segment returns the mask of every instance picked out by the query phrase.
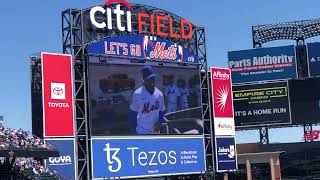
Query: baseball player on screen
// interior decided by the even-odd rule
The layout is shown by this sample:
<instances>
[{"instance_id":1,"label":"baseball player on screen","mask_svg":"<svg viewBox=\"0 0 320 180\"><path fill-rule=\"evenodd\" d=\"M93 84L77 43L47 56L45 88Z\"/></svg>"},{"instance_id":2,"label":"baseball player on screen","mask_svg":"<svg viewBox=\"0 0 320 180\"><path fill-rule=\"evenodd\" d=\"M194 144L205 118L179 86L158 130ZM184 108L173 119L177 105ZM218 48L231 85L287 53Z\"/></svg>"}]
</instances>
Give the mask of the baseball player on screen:
<instances>
[{"instance_id":1,"label":"baseball player on screen","mask_svg":"<svg viewBox=\"0 0 320 180\"><path fill-rule=\"evenodd\" d=\"M135 91L133 95L132 100L130 107L131 112L130 115L131 129L131 133L136 134L159 134L160 130L161 124L164 120L163 120L165 109L164 101L164 97L162 93L159 89L155 87L155 81L156 75L153 71L152 66L144 66L141 71L143 79L143 85Z\"/></svg>"},{"instance_id":2,"label":"baseball player on screen","mask_svg":"<svg viewBox=\"0 0 320 180\"><path fill-rule=\"evenodd\" d=\"M178 98L180 95L180 93L178 88L175 84L174 86L174 77L172 74L170 77L170 84L167 86L166 87L164 91L164 94L166 98L167 108L167 112L173 112L177 111L178 99Z\"/></svg>"},{"instance_id":3,"label":"baseball player on screen","mask_svg":"<svg viewBox=\"0 0 320 180\"><path fill-rule=\"evenodd\" d=\"M186 86L186 84L185 80L181 79L179 79L178 82L179 91L180 95L180 110L188 109L189 107L189 103L188 99L190 94L189 95L189 90Z\"/></svg>"}]
</instances>

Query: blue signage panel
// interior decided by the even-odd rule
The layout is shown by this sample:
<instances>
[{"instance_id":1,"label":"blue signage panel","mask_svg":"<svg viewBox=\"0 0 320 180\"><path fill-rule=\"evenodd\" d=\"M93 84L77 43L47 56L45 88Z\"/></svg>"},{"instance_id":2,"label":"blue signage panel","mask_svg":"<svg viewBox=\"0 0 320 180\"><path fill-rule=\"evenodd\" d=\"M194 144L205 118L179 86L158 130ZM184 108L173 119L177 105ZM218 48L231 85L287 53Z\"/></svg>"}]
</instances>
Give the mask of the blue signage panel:
<instances>
[{"instance_id":1,"label":"blue signage panel","mask_svg":"<svg viewBox=\"0 0 320 180\"><path fill-rule=\"evenodd\" d=\"M284 79L297 78L296 59L294 46L284 46L280 47L265 48L246 50L236 51L232 51L228 53L229 67L232 71L232 79L233 83L243 83L260 81L277 80Z\"/></svg>"},{"instance_id":2,"label":"blue signage panel","mask_svg":"<svg viewBox=\"0 0 320 180\"><path fill-rule=\"evenodd\" d=\"M216 164L217 172L219 172L232 171L237 170L237 158L236 149L235 138L233 137L216 137Z\"/></svg>"},{"instance_id":3,"label":"blue signage panel","mask_svg":"<svg viewBox=\"0 0 320 180\"><path fill-rule=\"evenodd\" d=\"M75 143L74 139L46 139L45 142L50 144L54 146L60 153L60 157L50 157L46 160L45 161L46 166L50 171L55 172L57 172L54 174L58 175L61 180L74 180L76 179L75 156Z\"/></svg>"},{"instance_id":4,"label":"blue signage panel","mask_svg":"<svg viewBox=\"0 0 320 180\"><path fill-rule=\"evenodd\" d=\"M109 56L148 60L154 60L170 62L197 63L196 64L200 63L198 57L191 52L186 48L167 40L157 37L150 36L144 35L129 35L125 36L119 36L110 38L88 45L87 50L88 53L99 54L105 54Z\"/></svg>"},{"instance_id":5,"label":"blue signage panel","mask_svg":"<svg viewBox=\"0 0 320 180\"><path fill-rule=\"evenodd\" d=\"M309 74L311 77L314 76L319 76L320 74L320 43L318 42L316 43L311 43L307 44L308 59L309 69Z\"/></svg>"},{"instance_id":6,"label":"blue signage panel","mask_svg":"<svg viewBox=\"0 0 320 180\"><path fill-rule=\"evenodd\" d=\"M173 137L154 136L150 137L138 137L118 138L92 138L92 169L93 179L116 178L140 177L157 176L177 174L199 174L206 171L205 161L204 142L203 136Z\"/></svg>"}]
</instances>

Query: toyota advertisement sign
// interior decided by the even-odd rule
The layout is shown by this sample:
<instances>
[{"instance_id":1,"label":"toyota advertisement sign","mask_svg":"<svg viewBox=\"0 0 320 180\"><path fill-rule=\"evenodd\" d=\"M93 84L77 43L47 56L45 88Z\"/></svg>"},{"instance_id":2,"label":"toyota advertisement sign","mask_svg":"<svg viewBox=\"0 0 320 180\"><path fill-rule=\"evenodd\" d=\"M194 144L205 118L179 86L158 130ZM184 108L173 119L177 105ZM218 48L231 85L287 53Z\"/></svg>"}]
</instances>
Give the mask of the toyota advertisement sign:
<instances>
[{"instance_id":1,"label":"toyota advertisement sign","mask_svg":"<svg viewBox=\"0 0 320 180\"><path fill-rule=\"evenodd\" d=\"M247 83L252 82L265 81L285 79L297 78L297 70L296 63L295 46L283 46L279 47L264 48L245 50L228 52L229 67L232 71L232 77L233 83Z\"/></svg>"},{"instance_id":2,"label":"toyota advertisement sign","mask_svg":"<svg viewBox=\"0 0 320 180\"><path fill-rule=\"evenodd\" d=\"M62 180L76 180L76 173L75 152L75 140L66 138L67 139L46 139L45 142L50 144L52 145L59 151L60 155L59 157L50 157L46 160L45 161L46 166L51 172L55 172L56 175Z\"/></svg>"},{"instance_id":3,"label":"toyota advertisement sign","mask_svg":"<svg viewBox=\"0 0 320 180\"><path fill-rule=\"evenodd\" d=\"M71 55L55 54L45 53L41 53L42 61L42 84L43 106L44 133L44 137L74 137L74 120L73 97L73 66L72 59Z\"/></svg>"},{"instance_id":4,"label":"toyota advertisement sign","mask_svg":"<svg viewBox=\"0 0 320 180\"><path fill-rule=\"evenodd\" d=\"M146 137L100 138L92 138L91 144L92 150L92 171L93 179L125 178L149 177L156 176L176 175L181 174L201 174L206 171L204 145L204 140L203 136L166 137L161 136L153 137Z\"/></svg>"},{"instance_id":5,"label":"toyota advertisement sign","mask_svg":"<svg viewBox=\"0 0 320 180\"><path fill-rule=\"evenodd\" d=\"M219 68L215 68L211 67L212 93L214 124L215 136L224 135L231 135L231 136L235 135L234 115L233 111L232 92L231 72L230 69Z\"/></svg>"}]
</instances>

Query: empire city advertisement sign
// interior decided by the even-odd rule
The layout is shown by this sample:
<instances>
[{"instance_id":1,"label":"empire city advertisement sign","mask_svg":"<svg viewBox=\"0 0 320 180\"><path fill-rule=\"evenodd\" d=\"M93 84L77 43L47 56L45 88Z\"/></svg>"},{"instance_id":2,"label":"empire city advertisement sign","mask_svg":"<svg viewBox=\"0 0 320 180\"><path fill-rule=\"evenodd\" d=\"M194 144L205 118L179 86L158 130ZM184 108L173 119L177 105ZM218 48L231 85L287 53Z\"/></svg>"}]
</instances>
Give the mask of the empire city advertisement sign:
<instances>
[{"instance_id":1,"label":"empire city advertisement sign","mask_svg":"<svg viewBox=\"0 0 320 180\"><path fill-rule=\"evenodd\" d=\"M288 87L287 82L278 82L274 83L256 84L249 85L233 86L233 94L235 114L235 119L236 127L245 127L267 125L283 124L287 124L291 123L290 116L290 109L289 102Z\"/></svg>"},{"instance_id":2,"label":"empire city advertisement sign","mask_svg":"<svg viewBox=\"0 0 320 180\"><path fill-rule=\"evenodd\" d=\"M145 29L153 36L157 35L157 36L166 38L168 37L178 39L191 39L193 32L193 26L190 22L185 19L181 19L179 23L174 22L173 18L163 15L154 15L155 13L150 14L146 13L140 13L134 14L132 13L133 7L129 3L124 0L108 0L104 6L99 6L93 7L90 11L90 20L93 26L99 29L106 29L110 30L115 29L119 30L121 32L127 31L128 32L133 32L134 27L133 26L132 18L135 17L137 18L138 33L141 34L145 33ZM114 4L116 2L115 8L111 8L110 5ZM113 16L115 19L116 23L113 22ZM176 29L179 29L177 33ZM100 19L104 19L103 21Z\"/></svg>"}]
</instances>

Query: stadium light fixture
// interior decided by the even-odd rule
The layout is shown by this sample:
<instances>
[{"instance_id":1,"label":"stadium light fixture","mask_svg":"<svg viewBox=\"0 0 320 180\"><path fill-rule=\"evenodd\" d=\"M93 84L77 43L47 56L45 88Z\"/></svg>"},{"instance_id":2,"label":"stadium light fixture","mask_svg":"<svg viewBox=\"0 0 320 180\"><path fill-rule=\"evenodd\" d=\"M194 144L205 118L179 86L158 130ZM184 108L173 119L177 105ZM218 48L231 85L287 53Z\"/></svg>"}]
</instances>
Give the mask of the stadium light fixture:
<instances>
[{"instance_id":1,"label":"stadium light fixture","mask_svg":"<svg viewBox=\"0 0 320 180\"><path fill-rule=\"evenodd\" d=\"M318 36L320 35L320 18L316 19L299 21L288 22L272 24L253 26L252 30L253 38L253 42L256 44L262 44L270 41L282 39L297 40L303 40L311 37Z\"/></svg>"}]
</instances>

